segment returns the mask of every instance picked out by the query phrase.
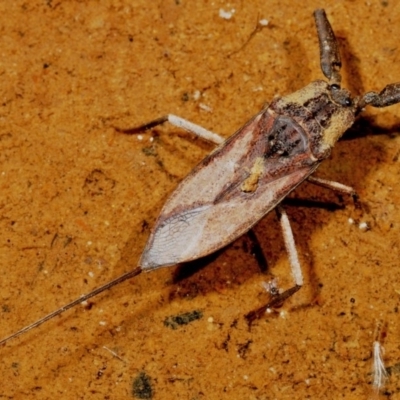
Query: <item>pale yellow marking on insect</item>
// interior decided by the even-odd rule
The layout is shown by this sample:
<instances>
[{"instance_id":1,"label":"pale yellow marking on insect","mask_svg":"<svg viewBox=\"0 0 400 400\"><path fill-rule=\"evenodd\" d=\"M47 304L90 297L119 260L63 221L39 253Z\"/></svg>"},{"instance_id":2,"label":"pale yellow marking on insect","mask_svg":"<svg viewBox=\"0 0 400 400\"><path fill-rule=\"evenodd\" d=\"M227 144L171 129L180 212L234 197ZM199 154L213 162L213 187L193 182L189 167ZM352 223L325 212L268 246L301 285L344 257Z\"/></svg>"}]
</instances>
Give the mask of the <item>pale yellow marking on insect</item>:
<instances>
[{"instance_id":1,"label":"pale yellow marking on insect","mask_svg":"<svg viewBox=\"0 0 400 400\"><path fill-rule=\"evenodd\" d=\"M354 117L353 110L349 109L342 108L342 109L338 111L335 115L332 115L330 125L324 130L323 135L322 142L324 146L329 146L331 149L334 145L343 134L354 122Z\"/></svg>"},{"instance_id":2,"label":"pale yellow marking on insect","mask_svg":"<svg viewBox=\"0 0 400 400\"><path fill-rule=\"evenodd\" d=\"M263 164L263 158L261 157L257 157L253 166L250 172L250 174L241 185L241 190L246 193L251 193L255 192L258 186L259 180L260 177L264 169Z\"/></svg>"}]
</instances>

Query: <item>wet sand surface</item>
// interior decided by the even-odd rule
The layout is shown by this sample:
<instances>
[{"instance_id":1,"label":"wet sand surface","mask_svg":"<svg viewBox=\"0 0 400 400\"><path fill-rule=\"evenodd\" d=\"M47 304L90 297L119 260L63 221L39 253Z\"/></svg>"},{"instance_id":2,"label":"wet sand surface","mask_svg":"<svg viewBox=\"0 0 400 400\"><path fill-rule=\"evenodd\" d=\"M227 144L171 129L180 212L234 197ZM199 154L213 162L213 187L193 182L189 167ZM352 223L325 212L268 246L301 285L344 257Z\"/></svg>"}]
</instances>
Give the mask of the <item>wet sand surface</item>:
<instances>
[{"instance_id":1,"label":"wet sand surface","mask_svg":"<svg viewBox=\"0 0 400 400\"><path fill-rule=\"evenodd\" d=\"M288 94L323 76L319 67L319 51L312 11L322 4L312 1L297 7L286 1L220 2L146 1L50 2L3 2L0 6L1 15L0 200L1 214L0 244L0 337L4 337L96 287L135 267L158 213L173 189L213 147L168 124L137 136L119 134L114 128L134 126L171 112L228 137L277 95ZM400 223L400 105L382 109L369 108L319 169L317 175L355 187L359 195L361 208L357 208L350 198L306 183L295 190L287 207L303 268L305 286L278 310L255 322L250 331L243 315L269 300L261 284L277 277L279 288L288 288L293 284L277 217L272 212L255 227L255 234L268 262L264 272L254 256L254 241L247 235L204 262L162 269L138 277L100 295L0 348L1 399L110 399L133 398L172 399L360 399L372 397L372 347L378 332L391 375L377 398L399 399L400 321L398 312L400 291L399 245ZM343 62L343 84L355 94L381 90L386 84L400 81L400 6L392 1L363 3L326 1L324 6L340 43ZM174 317L187 313L193 319L186 325L176 324ZM219 10L235 11L231 19L222 18ZM360 229L360 223L368 223L369 230ZM262 28L257 21L269 20Z\"/></svg>"}]
</instances>

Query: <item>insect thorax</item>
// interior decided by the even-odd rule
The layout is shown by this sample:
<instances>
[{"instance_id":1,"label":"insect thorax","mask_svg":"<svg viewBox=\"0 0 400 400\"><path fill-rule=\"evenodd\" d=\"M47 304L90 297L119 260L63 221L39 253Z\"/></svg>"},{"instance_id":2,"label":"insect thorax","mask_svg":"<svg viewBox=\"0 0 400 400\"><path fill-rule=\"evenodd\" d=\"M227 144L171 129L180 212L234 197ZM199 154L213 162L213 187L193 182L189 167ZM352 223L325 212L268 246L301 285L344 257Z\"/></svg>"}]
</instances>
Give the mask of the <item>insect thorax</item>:
<instances>
[{"instance_id":1,"label":"insect thorax","mask_svg":"<svg viewBox=\"0 0 400 400\"><path fill-rule=\"evenodd\" d=\"M298 126L297 131L301 129L302 135L309 143L312 154L319 160L325 159L336 142L353 123L355 118L355 112L356 108L351 99L350 94L347 90L341 89L322 80L318 80L311 83L305 87L289 95L276 99L270 104L269 109L279 115L275 124L281 124L283 127L276 126L274 131L278 133L284 130L284 125L291 120ZM276 140L276 138L271 137L271 140Z\"/></svg>"}]
</instances>

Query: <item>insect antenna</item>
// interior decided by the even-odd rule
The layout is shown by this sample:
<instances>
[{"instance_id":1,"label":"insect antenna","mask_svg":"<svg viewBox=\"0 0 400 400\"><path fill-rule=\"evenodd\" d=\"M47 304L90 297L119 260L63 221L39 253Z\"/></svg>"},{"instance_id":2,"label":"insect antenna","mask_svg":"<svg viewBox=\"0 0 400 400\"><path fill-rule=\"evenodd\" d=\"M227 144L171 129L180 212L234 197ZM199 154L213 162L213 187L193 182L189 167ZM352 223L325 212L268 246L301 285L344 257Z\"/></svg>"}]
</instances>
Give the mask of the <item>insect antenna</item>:
<instances>
[{"instance_id":1,"label":"insect antenna","mask_svg":"<svg viewBox=\"0 0 400 400\"><path fill-rule=\"evenodd\" d=\"M369 92L364 95L361 99L358 105L359 110L360 110L367 105L371 105L371 106L380 108L389 106L395 104L400 103L400 82L397 83L389 84L379 93L373 92Z\"/></svg>"},{"instance_id":2,"label":"insect antenna","mask_svg":"<svg viewBox=\"0 0 400 400\"><path fill-rule=\"evenodd\" d=\"M318 35L320 51L320 62L322 71L331 85L335 85L340 88L341 79L340 70L342 65L337 41L332 28L323 9L318 9L314 11L314 16Z\"/></svg>"},{"instance_id":3,"label":"insect antenna","mask_svg":"<svg viewBox=\"0 0 400 400\"><path fill-rule=\"evenodd\" d=\"M88 293L63 306L42 318L1 340L0 341L0 345L1 345L12 339L17 337L39 326L45 322L61 314L79 304L101 293L102 292L111 288L126 280L138 275L143 271L139 266L133 270L128 272Z\"/></svg>"}]
</instances>

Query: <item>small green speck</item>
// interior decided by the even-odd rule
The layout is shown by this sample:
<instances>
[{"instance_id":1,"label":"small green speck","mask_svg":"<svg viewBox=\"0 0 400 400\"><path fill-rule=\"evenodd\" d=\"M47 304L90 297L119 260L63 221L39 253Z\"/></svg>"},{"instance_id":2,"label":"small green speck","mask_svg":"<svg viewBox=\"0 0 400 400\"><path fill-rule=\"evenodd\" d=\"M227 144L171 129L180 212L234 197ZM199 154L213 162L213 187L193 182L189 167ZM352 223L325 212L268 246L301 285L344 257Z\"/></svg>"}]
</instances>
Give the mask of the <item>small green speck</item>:
<instances>
[{"instance_id":1,"label":"small green speck","mask_svg":"<svg viewBox=\"0 0 400 400\"><path fill-rule=\"evenodd\" d=\"M202 312L198 310L197 310L190 312L168 317L164 320L164 325L174 330L178 328L178 326L185 325L189 324L191 322L202 318L203 316Z\"/></svg>"}]
</instances>

